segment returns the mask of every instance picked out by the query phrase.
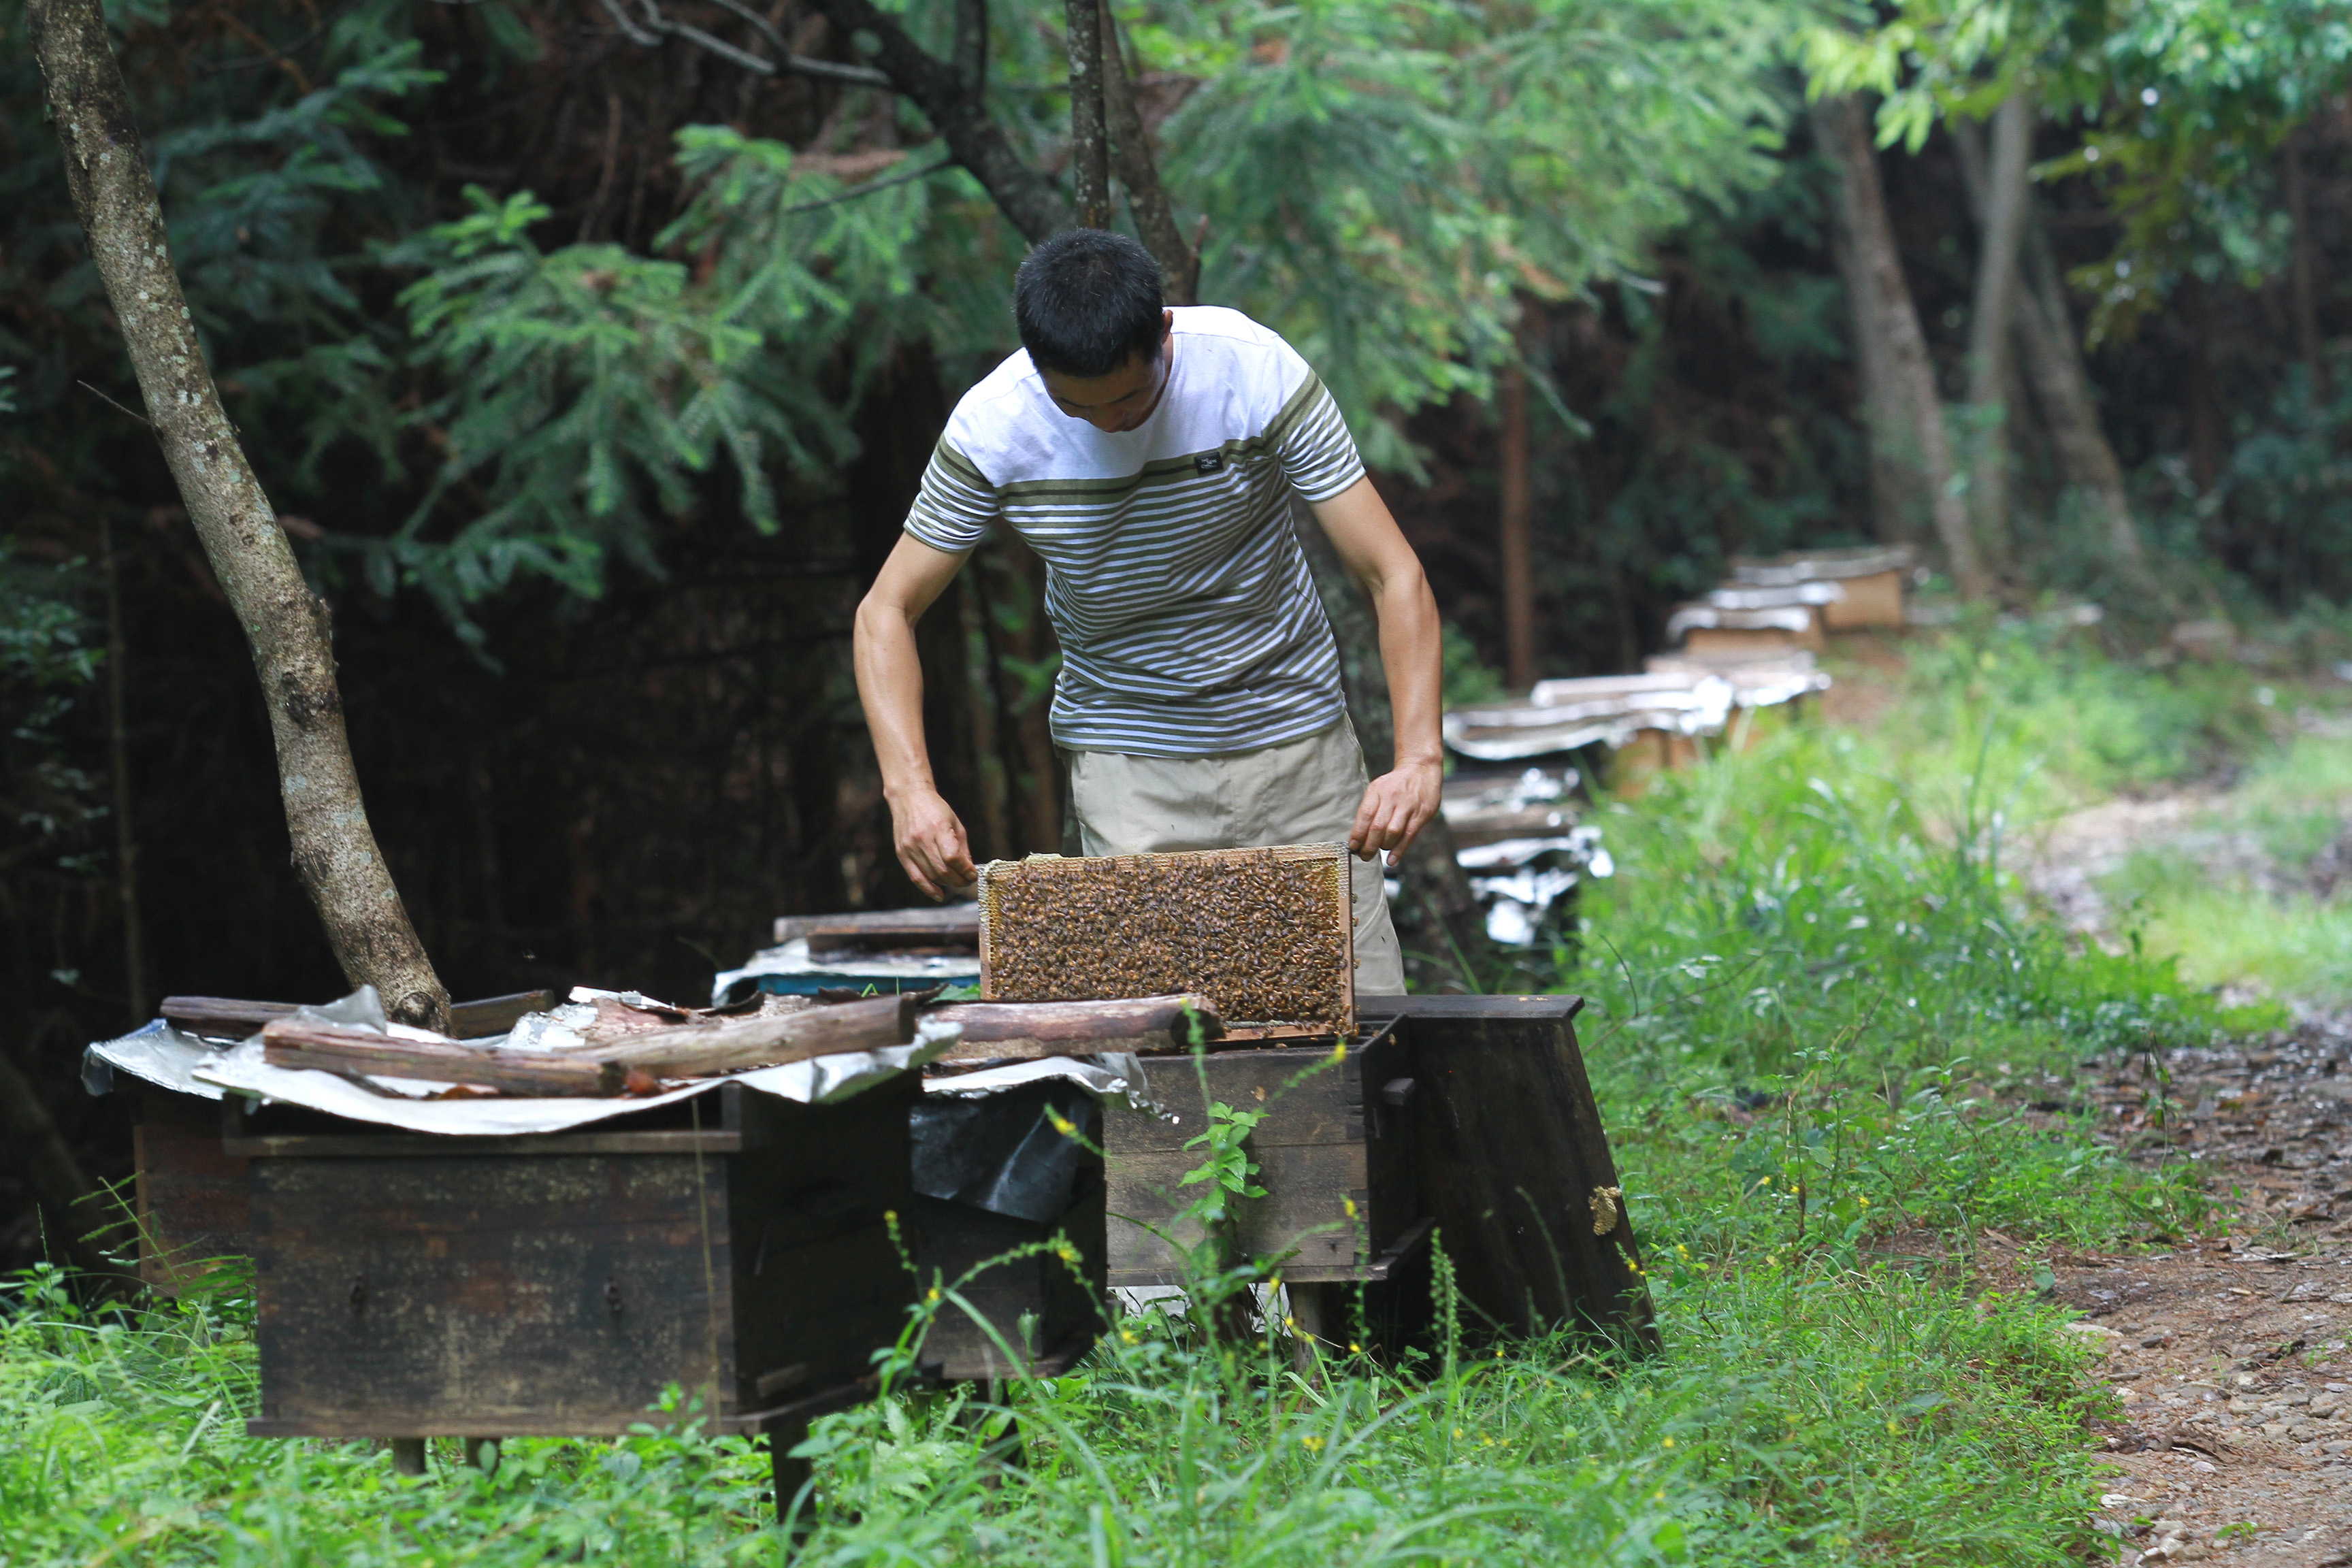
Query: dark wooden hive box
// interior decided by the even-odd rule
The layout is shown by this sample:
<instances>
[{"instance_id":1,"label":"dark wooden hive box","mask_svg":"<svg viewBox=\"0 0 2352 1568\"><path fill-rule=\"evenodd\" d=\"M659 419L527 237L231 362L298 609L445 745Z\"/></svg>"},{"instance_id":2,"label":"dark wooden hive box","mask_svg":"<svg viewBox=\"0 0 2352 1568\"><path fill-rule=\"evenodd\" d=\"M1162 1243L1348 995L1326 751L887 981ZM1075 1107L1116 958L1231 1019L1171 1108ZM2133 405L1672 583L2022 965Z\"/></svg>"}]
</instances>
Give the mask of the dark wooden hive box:
<instances>
[{"instance_id":1,"label":"dark wooden hive box","mask_svg":"<svg viewBox=\"0 0 2352 1568\"><path fill-rule=\"evenodd\" d=\"M1595 1194L1617 1188L1618 1178L1573 1028L1580 996L1362 996L1357 1000L1362 1019L1409 1021L1410 1136L1416 1185L1451 1261L1468 1320L1519 1334L1578 1325L1654 1348L1657 1338L1631 1221L1616 1201L1614 1224L1598 1230Z\"/></svg>"},{"instance_id":2,"label":"dark wooden hive box","mask_svg":"<svg viewBox=\"0 0 2352 1568\"><path fill-rule=\"evenodd\" d=\"M1097 1112L1092 1097L1070 1085L1038 1081L975 1099L930 1096L918 1112L909 1240L921 1288L937 1285L954 1294L938 1303L917 1356L925 1373L948 1381L996 1381L1018 1375L1057 1376L1084 1357L1106 1325L1104 1183ZM1076 1254L1074 1263L1060 1254L1064 1243Z\"/></svg>"},{"instance_id":3,"label":"dark wooden hive box","mask_svg":"<svg viewBox=\"0 0 2352 1568\"><path fill-rule=\"evenodd\" d=\"M628 1431L671 1384L700 1402L709 1431L780 1431L862 1395L872 1352L900 1334L911 1284L882 1217L908 1203L908 1106L920 1084L908 1074L833 1105L804 1106L728 1086L696 1100L567 1134L466 1139L385 1131L279 1106L249 1116L233 1101L225 1154L249 1159L262 1385L253 1436L598 1436Z\"/></svg>"},{"instance_id":4,"label":"dark wooden hive box","mask_svg":"<svg viewBox=\"0 0 2352 1568\"><path fill-rule=\"evenodd\" d=\"M1211 1052L1143 1060L1152 1095L1178 1119L1172 1123L1121 1105L1105 1108L1105 1141L1109 1285L1170 1285L1184 1281L1181 1247L1198 1244L1198 1231L1177 1217L1201 1193L1179 1183L1206 1157L1183 1144L1207 1129L1210 1101L1265 1114L1245 1142L1266 1196L1235 1203L1238 1248L1251 1258L1280 1262L1282 1278L1300 1283L1382 1280L1429 1231L1421 1205L1405 1104L1412 1091L1404 1026L1393 1017L1351 1039L1344 1058L1310 1072L1333 1054L1328 1045Z\"/></svg>"},{"instance_id":5,"label":"dark wooden hive box","mask_svg":"<svg viewBox=\"0 0 2352 1568\"><path fill-rule=\"evenodd\" d=\"M912 1202L917 1264L926 1287L936 1278L955 1288L986 1325L951 1302L942 1303L922 1343L918 1361L926 1373L949 1382L1060 1375L1083 1358L1105 1326L1104 1198L1098 1163L1071 1212L1056 1223L1043 1224L918 1194ZM1058 1236L1066 1236L1079 1255L1076 1268L1046 1251L992 1263L1026 1246Z\"/></svg>"},{"instance_id":6,"label":"dark wooden hive box","mask_svg":"<svg viewBox=\"0 0 2352 1568\"><path fill-rule=\"evenodd\" d=\"M221 1107L217 1101L147 1084L139 1090L139 1120L134 1128L135 1205L139 1222L139 1275L145 1283L165 1296L175 1296L216 1260L252 1256L248 1161L223 1152Z\"/></svg>"}]
</instances>

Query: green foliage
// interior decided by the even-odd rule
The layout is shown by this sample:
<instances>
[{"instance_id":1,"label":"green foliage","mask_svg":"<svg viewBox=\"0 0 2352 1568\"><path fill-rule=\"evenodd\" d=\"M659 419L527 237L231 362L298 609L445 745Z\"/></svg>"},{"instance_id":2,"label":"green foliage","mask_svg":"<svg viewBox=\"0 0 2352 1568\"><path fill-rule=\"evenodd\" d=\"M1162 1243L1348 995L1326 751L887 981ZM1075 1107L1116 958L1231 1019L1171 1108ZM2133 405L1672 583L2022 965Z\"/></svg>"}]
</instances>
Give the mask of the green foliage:
<instances>
[{"instance_id":1,"label":"green foliage","mask_svg":"<svg viewBox=\"0 0 2352 1568\"><path fill-rule=\"evenodd\" d=\"M2352 33L2338 8L2307 0L2076 0L2039 7L1998 0L1904 0L1888 18L1856 33L1826 23L1807 32L1802 49L1815 92L1874 91L1882 94L1881 141L1918 150L1937 121L1954 113L1981 119L2013 90L2028 92L2050 113L2081 116L2084 135L2076 151L2041 165L2037 177L2091 176L2122 226L2121 238L2106 259L2078 271L2074 280L2098 296L2090 337L2125 336L2185 278L2258 287L2285 264L2288 219L2276 210L2273 158L2285 137L2339 90L2352 67Z\"/></svg>"},{"instance_id":2,"label":"green foliage","mask_svg":"<svg viewBox=\"0 0 2352 1568\"><path fill-rule=\"evenodd\" d=\"M2102 1142L2069 1084L2080 1063L2210 1039L2217 1029L2246 1026L2163 958L2075 945L2027 904L2008 868L2011 840L2047 814L2105 788L2180 775L2262 734L2251 696L2216 693L2201 671L2167 677L2109 662L2090 649L2021 627L1951 638L1915 654L1912 687L1882 742L1800 725L1722 753L1604 816L1618 875L1589 888L1575 987L1592 997L1586 1050L1629 1187L1661 1200L1668 1237L1732 1260L1801 1247L1854 1262L1874 1236L1901 1226L1965 1237L1985 1225L2081 1242L2200 1226L2210 1208L2194 1163L2147 1164Z\"/></svg>"},{"instance_id":3,"label":"green foliage","mask_svg":"<svg viewBox=\"0 0 2352 1568\"><path fill-rule=\"evenodd\" d=\"M1782 109L1763 80L1780 10L1738 0L1647 0L1633 5L1546 0L1530 10L1469 12L1323 0L1297 6L1203 8L1198 19L1251 45L1224 59L1169 126L1168 177L1178 200L1211 216L1203 298L1244 309L1288 335L1332 387L1373 465L1413 470L1418 463L1390 419L1461 392L1485 396L1493 366L1511 358L1517 292L1562 300L1633 267L1653 237L1704 205L1769 180Z\"/></svg>"},{"instance_id":4,"label":"green foliage","mask_svg":"<svg viewBox=\"0 0 2352 1568\"><path fill-rule=\"evenodd\" d=\"M1664 1353L1641 1360L1588 1338L1485 1339L1438 1269L1437 1342L1381 1364L1351 1346L1298 1347L1253 1293L1275 1281L1209 1239L1190 1253L1192 1305L1123 1317L1090 1360L1065 1377L1011 1384L999 1402L906 1384L929 1322L968 1307L967 1279L926 1281L877 1402L824 1419L803 1447L814 1486L787 1501L807 1562L902 1564L1778 1561L1795 1551L1827 1563L2081 1562L2096 1470L2084 1417L2112 1412L2055 1310L1969 1289L1966 1254L1982 1226L2080 1246L2192 1230L2210 1217L2197 1166L2110 1144L2066 1105L2076 1062L2208 1037L2236 1021L2156 960L2075 950L2016 900L2001 849L2030 740L2059 733L2055 719L1987 739L1994 706L2201 711L2168 677L2103 668L2090 654L2021 628L1958 637L1923 659L1892 748L1801 726L1720 756L1605 816L1620 875L1592 889L1581 966L1565 977L1594 998L1580 1034L1643 1243ZM247 1440L236 1419L254 1401L250 1302L234 1276L180 1305L89 1315L40 1271L0 1327L0 1538L25 1562L79 1561L109 1548L159 1564L772 1561L780 1551L756 1447L654 1425L616 1441L513 1440L493 1478L451 1464L408 1482L366 1445ZM1208 1228L1253 1191L1248 1112L1221 1107L1202 1134L1186 1220ZM2175 765L2179 752L2056 754L2037 774L2071 792ZM2263 799L2289 824L2352 768L2315 752L2281 765ZM1023 1250L1077 1261L1059 1237Z\"/></svg>"}]
</instances>

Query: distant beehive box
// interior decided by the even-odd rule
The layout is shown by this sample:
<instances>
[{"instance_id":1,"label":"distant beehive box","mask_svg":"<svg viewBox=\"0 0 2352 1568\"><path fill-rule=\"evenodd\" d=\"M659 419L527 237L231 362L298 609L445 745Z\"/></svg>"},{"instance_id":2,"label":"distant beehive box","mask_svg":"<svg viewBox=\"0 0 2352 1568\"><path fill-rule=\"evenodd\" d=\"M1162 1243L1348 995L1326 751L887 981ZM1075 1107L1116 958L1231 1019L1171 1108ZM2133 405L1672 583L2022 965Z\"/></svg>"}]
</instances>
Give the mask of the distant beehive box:
<instances>
[{"instance_id":1,"label":"distant beehive box","mask_svg":"<svg viewBox=\"0 0 2352 1568\"><path fill-rule=\"evenodd\" d=\"M1352 921L1349 874L1343 845L1313 845L1087 858L1040 856L982 867L979 889L982 996L995 1001L1092 1000L1200 992L1216 1003L1230 1038L1353 1033Z\"/></svg>"},{"instance_id":2,"label":"distant beehive box","mask_svg":"<svg viewBox=\"0 0 2352 1568\"><path fill-rule=\"evenodd\" d=\"M1771 558L1734 557L1733 582L1747 587L1782 588L1803 584L1834 583L1843 589L1843 595L1822 605L1826 629L1832 631L1874 627L1900 628L1904 624L1904 584L1913 567L1913 554L1907 546L1895 545L1791 553Z\"/></svg>"}]
</instances>

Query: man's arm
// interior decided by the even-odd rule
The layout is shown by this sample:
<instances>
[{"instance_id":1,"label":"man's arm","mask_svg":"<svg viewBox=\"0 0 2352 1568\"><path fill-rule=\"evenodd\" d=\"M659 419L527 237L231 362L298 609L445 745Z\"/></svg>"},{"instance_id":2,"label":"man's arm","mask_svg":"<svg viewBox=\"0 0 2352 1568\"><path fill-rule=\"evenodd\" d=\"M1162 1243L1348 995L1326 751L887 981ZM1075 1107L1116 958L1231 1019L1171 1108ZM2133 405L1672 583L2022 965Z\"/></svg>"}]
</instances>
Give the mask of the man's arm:
<instances>
[{"instance_id":1,"label":"man's arm","mask_svg":"<svg viewBox=\"0 0 2352 1568\"><path fill-rule=\"evenodd\" d=\"M1374 607L1393 712L1395 749L1394 770L1370 782L1349 837L1349 848L1367 860L1381 850L1402 853L1438 809L1443 777L1442 716L1442 633L1438 613L1420 562L1368 476L1326 501L1308 503L1347 569L1365 589Z\"/></svg>"},{"instance_id":2,"label":"man's arm","mask_svg":"<svg viewBox=\"0 0 2352 1568\"><path fill-rule=\"evenodd\" d=\"M934 900L977 880L964 826L937 790L925 741L922 719L922 679L914 626L961 569L970 552L946 552L903 534L856 612L853 658L858 691L873 741L893 822L894 844L902 866L917 886Z\"/></svg>"}]
</instances>

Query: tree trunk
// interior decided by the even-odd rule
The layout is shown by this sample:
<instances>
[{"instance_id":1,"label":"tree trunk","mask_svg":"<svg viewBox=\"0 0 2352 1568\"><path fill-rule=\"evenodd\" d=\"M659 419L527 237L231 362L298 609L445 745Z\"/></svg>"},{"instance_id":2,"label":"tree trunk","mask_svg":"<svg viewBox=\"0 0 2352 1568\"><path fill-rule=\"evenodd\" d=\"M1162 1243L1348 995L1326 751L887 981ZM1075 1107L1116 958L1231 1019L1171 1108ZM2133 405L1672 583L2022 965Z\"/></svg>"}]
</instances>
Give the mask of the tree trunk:
<instances>
[{"instance_id":1,"label":"tree trunk","mask_svg":"<svg viewBox=\"0 0 2352 1568\"><path fill-rule=\"evenodd\" d=\"M129 352L153 429L213 571L245 631L268 709L295 866L349 982L375 985L391 1016L432 1027L446 1022L447 997L408 918L368 824L346 734L325 606L310 591L217 396L170 257L163 219L98 0L33 0L26 16L60 138L73 203Z\"/></svg>"},{"instance_id":2,"label":"tree trunk","mask_svg":"<svg viewBox=\"0 0 2352 1568\"><path fill-rule=\"evenodd\" d=\"M1879 322L1882 307L1873 299L1873 277L1863 268L1845 200L1840 198L1831 233L1834 265L1844 286L1856 368L1856 399L1864 433L1873 533L1888 543L1915 541L1932 507L1924 481L1906 396ZM1843 100L1817 102L1811 110L1816 139L1824 152L1834 152L1834 118Z\"/></svg>"},{"instance_id":3,"label":"tree trunk","mask_svg":"<svg viewBox=\"0 0 2352 1568\"><path fill-rule=\"evenodd\" d=\"M1398 920L1408 976L1417 989L1479 991L1485 976L1502 968L1467 877L1456 859L1457 847L1442 814L1425 826L1398 868L1404 900ZM1294 499L1293 518L1339 647L1349 714L1374 777L1393 767L1393 720L1374 614L1306 504Z\"/></svg>"},{"instance_id":4,"label":"tree trunk","mask_svg":"<svg viewBox=\"0 0 2352 1568\"><path fill-rule=\"evenodd\" d=\"M1197 303L1199 258L1182 235L1157 172L1135 98L1133 83L1109 0L1100 0L1106 114L1110 139L1113 167L1128 194L1129 209L1142 240L1161 266L1166 303L1181 307Z\"/></svg>"},{"instance_id":5,"label":"tree trunk","mask_svg":"<svg viewBox=\"0 0 2352 1568\"><path fill-rule=\"evenodd\" d=\"M1505 637L1507 681L1514 689L1529 689L1536 682L1535 602L1531 534L1531 490L1527 377L1523 367L1514 363L1502 372L1498 392L1500 419L1498 523L1501 602Z\"/></svg>"},{"instance_id":6,"label":"tree trunk","mask_svg":"<svg viewBox=\"0 0 2352 1568\"><path fill-rule=\"evenodd\" d=\"M2006 396L2011 375L2011 344L2017 316L2020 252L2027 208L2027 171L2034 114L2026 94L2016 91L1994 113L1970 323L1968 394L1970 436L1969 507L1979 543L2004 561L2011 555L2009 412Z\"/></svg>"},{"instance_id":7,"label":"tree trunk","mask_svg":"<svg viewBox=\"0 0 2352 1568\"><path fill-rule=\"evenodd\" d=\"M2200 494L2210 494L2219 484L2226 458L2226 437L2218 368L2214 363L2211 302L2201 282L2193 276L2184 279L2179 292L2180 325L2187 340L2186 365L2181 387L2192 482ZM2225 547L2226 534L2210 542L2217 551Z\"/></svg>"},{"instance_id":8,"label":"tree trunk","mask_svg":"<svg viewBox=\"0 0 2352 1568\"><path fill-rule=\"evenodd\" d=\"M2104 433L2093 388L2067 301L2065 285L2035 204L2028 197L2021 246L2022 269L2015 308L2015 349L2068 489L2084 492L2103 521L2108 545L2125 577L2140 589L2155 591L2120 464ZM1954 143L1976 223L1985 226L1988 174L1984 147L1973 126L1954 126Z\"/></svg>"},{"instance_id":9,"label":"tree trunk","mask_svg":"<svg viewBox=\"0 0 2352 1568\"><path fill-rule=\"evenodd\" d=\"M2300 130L2288 132L2283 148L2285 190L2293 228L2291 281L2293 310L2298 351L2315 395L2323 386L2325 370L2322 358L2315 300L2315 250L2307 184L2302 153L2302 137Z\"/></svg>"},{"instance_id":10,"label":"tree trunk","mask_svg":"<svg viewBox=\"0 0 2352 1568\"><path fill-rule=\"evenodd\" d=\"M107 665L108 729L117 859L117 900L123 931L125 1010L129 1026L134 1029L147 1021L143 932L137 892L137 847L127 734L127 644L121 611L119 568L110 521L101 521L100 533L108 629Z\"/></svg>"},{"instance_id":11,"label":"tree trunk","mask_svg":"<svg viewBox=\"0 0 2352 1568\"><path fill-rule=\"evenodd\" d=\"M1906 490L1925 499L1937 539L1962 596L1981 599L1989 590L1962 505L1953 491L1951 454L1932 361L1902 270L1865 111L1858 98L1848 96L1815 105L1815 129L1839 171L1839 215L1853 270L1847 279L1858 324L1857 338L1876 341L1863 352L1865 369L1875 358L1886 379L1882 399L1884 416L1902 438L1895 458L1916 476Z\"/></svg>"},{"instance_id":12,"label":"tree trunk","mask_svg":"<svg viewBox=\"0 0 2352 1568\"><path fill-rule=\"evenodd\" d=\"M1108 229L1111 220L1108 178L1108 140L1106 129L1102 16L1097 0L1066 0L1066 26L1071 121L1072 167L1077 225L1087 228Z\"/></svg>"}]
</instances>

